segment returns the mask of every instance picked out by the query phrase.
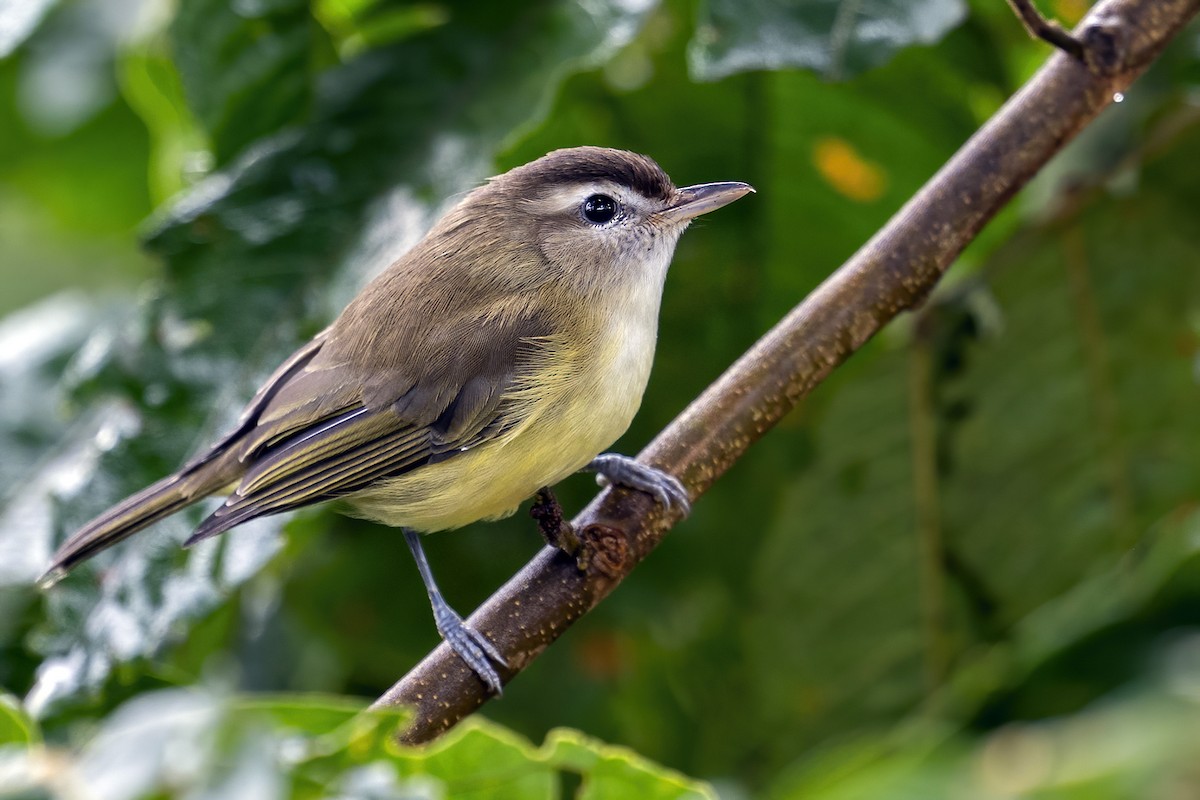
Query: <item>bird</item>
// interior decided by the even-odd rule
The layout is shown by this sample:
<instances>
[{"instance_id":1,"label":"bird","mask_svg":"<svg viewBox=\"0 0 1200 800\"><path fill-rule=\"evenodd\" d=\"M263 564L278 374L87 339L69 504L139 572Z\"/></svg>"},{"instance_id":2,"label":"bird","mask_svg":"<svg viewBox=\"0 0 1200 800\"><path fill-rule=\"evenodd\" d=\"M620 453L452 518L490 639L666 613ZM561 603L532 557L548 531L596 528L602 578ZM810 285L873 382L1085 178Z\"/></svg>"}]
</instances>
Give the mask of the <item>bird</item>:
<instances>
[{"instance_id":1,"label":"bird","mask_svg":"<svg viewBox=\"0 0 1200 800\"><path fill-rule=\"evenodd\" d=\"M59 547L39 584L48 588L80 563L150 525L212 495L227 495L184 544L190 546L250 520L336 498L352 513L402 530L430 600L438 633L493 692L500 693L503 658L491 641L466 623L441 595L424 551L420 535L511 515L525 499L579 471L595 472L598 480L646 492L687 514L690 498L678 478L619 454L603 452L627 430L643 398L654 356L664 281L678 240L693 219L755 191L742 181L676 187L654 159L628 151L583 145L554 151L476 186L438 220L419 242L369 282L332 323L288 357L252 397L233 429L172 474L125 499L83 526Z\"/></svg>"}]
</instances>

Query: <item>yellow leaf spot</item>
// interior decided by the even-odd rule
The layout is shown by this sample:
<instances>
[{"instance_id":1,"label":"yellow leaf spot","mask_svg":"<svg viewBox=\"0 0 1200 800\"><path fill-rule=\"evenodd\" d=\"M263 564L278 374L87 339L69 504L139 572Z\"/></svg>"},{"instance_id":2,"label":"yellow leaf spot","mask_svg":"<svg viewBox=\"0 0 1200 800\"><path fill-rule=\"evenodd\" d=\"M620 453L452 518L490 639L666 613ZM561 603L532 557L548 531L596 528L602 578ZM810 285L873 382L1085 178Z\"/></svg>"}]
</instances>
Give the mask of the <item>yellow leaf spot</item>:
<instances>
[{"instance_id":1,"label":"yellow leaf spot","mask_svg":"<svg viewBox=\"0 0 1200 800\"><path fill-rule=\"evenodd\" d=\"M863 158L850 143L836 137L825 137L815 142L813 156L814 164L824 179L839 193L857 202L871 202L880 198L886 187L886 175L881 167Z\"/></svg>"}]
</instances>

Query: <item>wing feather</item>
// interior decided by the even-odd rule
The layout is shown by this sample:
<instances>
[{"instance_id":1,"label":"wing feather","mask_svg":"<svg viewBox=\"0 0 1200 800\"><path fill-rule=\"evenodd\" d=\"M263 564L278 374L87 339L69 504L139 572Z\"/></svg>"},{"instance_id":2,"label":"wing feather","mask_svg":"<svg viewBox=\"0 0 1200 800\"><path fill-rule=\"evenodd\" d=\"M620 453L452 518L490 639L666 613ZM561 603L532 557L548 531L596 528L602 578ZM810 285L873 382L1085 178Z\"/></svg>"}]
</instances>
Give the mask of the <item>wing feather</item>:
<instances>
[{"instance_id":1,"label":"wing feather","mask_svg":"<svg viewBox=\"0 0 1200 800\"><path fill-rule=\"evenodd\" d=\"M408 428L390 433L352 449L340 451L323 460L297 468L285 460L271 466L271 481L261 481L252 489L244 490L240 485L231 498L232 503L265 501L285 493L290 497L301 496L316 496L333 497L353 490L358 479L370 480L376 477L416 466L428 459L430 450L426 435L419 429Z\"/></svg>"},{"instance_id":2,"label":"wing feather","mask_svg":"<svg viewBox=\"0 0 1200 800\"><path fill-rule=\"evenodd\" d=\"M413 437L388 436L362 447L300 470L286 472L283 480L259 488L249 493L236 492L195 531L189 543L213 536L251 519L288 510L353 492L382 476L418 466L428 461L428 449Z\"/></svg>"},{"instance_id":3,"label":"wing feather","mask_svg":"<svg viewBox=\"0 0 1200 800\"><path fill-rule=\"evenodd\" d=\"M304 401L305 394L317 387L352 387L354 370L349 364L330 364L330 359L315 358L287 377L291 385L278 387L262 409L257 425L241 439L241 457L247 467L228 501L200 525L189 543L212 536L251 519L350 494L378 480L450 458L501 435L522 420L513 418L514 403L505 401L515 386L525 383L528 371L541 367L526 351L540 353L545 349L535 346L543 326L533 321L496 331L485 358L471 358L469 350L455 367L417 379L397 378L394 391L387 393L373 374L369 400L359 391L341 391L342 404L335 408L329 400L337 391L321 396L318 404ZM527 404L515 404L522 416ZM390 394L390 403L379 402Z\"/></svg>"}]
</instances>

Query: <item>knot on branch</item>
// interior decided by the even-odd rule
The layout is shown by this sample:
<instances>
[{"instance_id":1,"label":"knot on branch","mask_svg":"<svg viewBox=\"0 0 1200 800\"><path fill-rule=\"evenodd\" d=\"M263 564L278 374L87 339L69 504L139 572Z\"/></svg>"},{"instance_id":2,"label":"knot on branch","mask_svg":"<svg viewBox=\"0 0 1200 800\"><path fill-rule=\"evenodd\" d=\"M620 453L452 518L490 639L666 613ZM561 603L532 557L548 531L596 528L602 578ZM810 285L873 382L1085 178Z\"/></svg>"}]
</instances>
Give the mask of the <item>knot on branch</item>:
<instances>
[{"instance_id":1,"label":"knot on branch","mask_svg":"<svg viewBox=\"0 0 1200 800\"><path fill-rule=\"evenodd\" d=\"M589 524L577 530L579 545L576 555L579 569L586 573L596 574L611 579L618 579L626 573L631 554L631 549L628 537L623 531L601 524Z\"/></svg>"},{"instance_id":2,"label":"knot on branch","mask_svg":"<svg viewBox=\"0 0 1200 800\"><path fill-rule=\"evenodd\" d=\"M1082 46L1082 61L1089 70L1098 75L1109 76L1119 73L1127 67L1129 36L1128 28L1119 17L1110 14L1098 17L1086 25L1077 38Z\"/></svg>"}]
</instances>

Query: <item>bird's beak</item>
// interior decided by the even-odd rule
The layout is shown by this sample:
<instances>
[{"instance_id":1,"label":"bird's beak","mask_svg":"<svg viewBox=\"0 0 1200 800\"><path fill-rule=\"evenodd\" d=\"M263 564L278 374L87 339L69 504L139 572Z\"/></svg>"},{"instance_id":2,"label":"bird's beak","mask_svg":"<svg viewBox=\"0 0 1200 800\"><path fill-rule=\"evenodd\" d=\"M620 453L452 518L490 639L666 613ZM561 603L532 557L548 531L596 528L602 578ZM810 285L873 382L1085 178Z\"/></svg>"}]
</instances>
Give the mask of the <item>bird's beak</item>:
<instances>
[{"instance_id":1,"label":"bird's beak","mask_svg":"<svg viewBox=\"0 0 1200 800\"><path fill-rule=\"evenodd\" d=\"M743 182L717 182L686 187L679 189L675 201L666 209L658 214L672 223L687 221L726 205L746 195L755 191L753 187Z\"/></svg>"}]
</instances>

